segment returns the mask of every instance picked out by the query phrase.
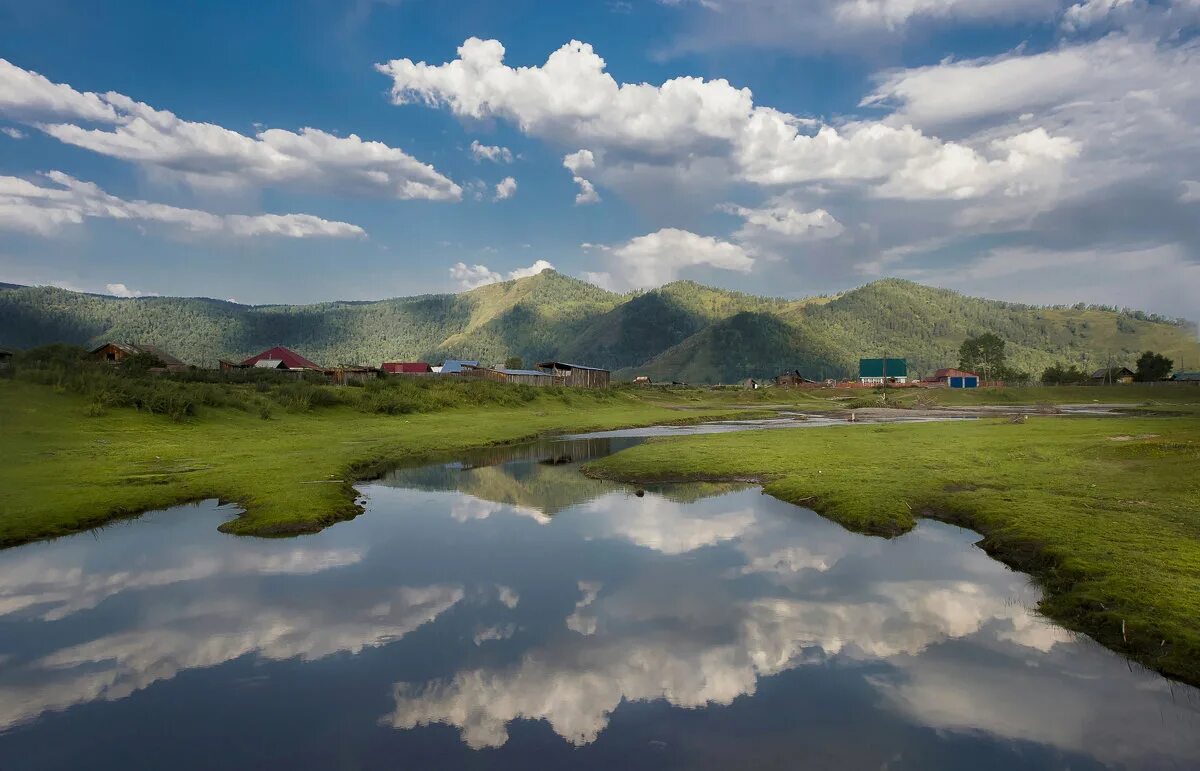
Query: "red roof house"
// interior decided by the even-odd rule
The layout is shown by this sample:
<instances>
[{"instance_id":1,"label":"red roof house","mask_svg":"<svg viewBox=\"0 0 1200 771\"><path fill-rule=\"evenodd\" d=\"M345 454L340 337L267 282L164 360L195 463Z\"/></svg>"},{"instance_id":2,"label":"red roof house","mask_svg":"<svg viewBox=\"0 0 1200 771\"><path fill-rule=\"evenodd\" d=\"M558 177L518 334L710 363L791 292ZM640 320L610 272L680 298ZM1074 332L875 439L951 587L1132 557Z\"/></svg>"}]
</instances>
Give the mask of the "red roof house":
<instances>
[{"instance_id":1,"label":"red roof house","mask_svg":"<svg viewBox=\"0 0 1200 771\"><path fill-rule=\"evenodd\" d=\"M381 368L386 372L390 374L431 373L432 369L430 364L422 362L384 362Z\"/></svg>"},{"instance_id":2,"label":"red roof house","mask_svg":"<svg viewBox=\"0 0 1200 771\"><path fill-rule=\"evenodd\" d=\"M261 366L258 362L276 362L269 368L292 369L304 369L321 370L321 367L293 351L281 346L275 346L245 360L241 363L241 367L254 367Z\"/></svg>"}]
</instances>

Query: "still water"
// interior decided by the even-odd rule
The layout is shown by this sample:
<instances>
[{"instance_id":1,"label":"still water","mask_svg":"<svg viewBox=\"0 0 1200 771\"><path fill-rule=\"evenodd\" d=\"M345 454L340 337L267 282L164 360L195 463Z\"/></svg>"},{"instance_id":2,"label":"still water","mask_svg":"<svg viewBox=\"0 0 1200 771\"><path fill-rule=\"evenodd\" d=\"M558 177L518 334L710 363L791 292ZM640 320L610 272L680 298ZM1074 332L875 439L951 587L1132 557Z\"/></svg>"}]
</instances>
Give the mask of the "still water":
<instances>
[{"instance_id":1,"label":"still water","mask_svg":"<svg viewBox=\"0 0 1200 771\"><path fill-rule=\"evenodd\" d=\"M366 514L313 536L287 540L238 539L215 531L234 511L211 502L158 512L90 534L0 552L0 769L71 769L826 768L837 769L1200 768L1200 693L1129 666L1122 659L1036 615L1037 588L973 546L974 533L929 521L894 541L852 535L813 513L763 496L756 488L710 484L634 489L584 478L577 465L640 440L610 435L491 451L428 467L398 471L361 488L369 502Z\"/></svg>"}]
</instances>

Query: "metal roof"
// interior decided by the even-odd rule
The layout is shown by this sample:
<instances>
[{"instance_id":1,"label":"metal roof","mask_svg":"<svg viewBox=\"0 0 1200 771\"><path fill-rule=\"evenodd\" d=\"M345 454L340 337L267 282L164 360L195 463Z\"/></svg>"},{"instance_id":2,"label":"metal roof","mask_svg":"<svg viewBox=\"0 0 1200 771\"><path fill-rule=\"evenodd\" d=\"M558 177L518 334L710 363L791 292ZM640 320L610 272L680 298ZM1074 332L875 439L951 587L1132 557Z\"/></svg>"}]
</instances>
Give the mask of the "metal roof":
<instances>
[{"instance_id":1,"label":"metal roof","mask_svg":"<svg viewBox=\"0 0 1200 771\"><path fill-rule=\"evenodd\" d=\"M319 370L321 367L295 352L281 346L275 346L245 360L242 366L257 366L257 362L264 359L282 361L288 369L308 369Z\"/></svg>"},{"instance_id":2,"label":"metal roof","mask_svg":"<svg viewBox=\"0 0 1200 771\"><path fill-rule=\"evenodd\" d=\"M876 378L885 376L884 358L874 358L872 359L860 359L859 372L859 378L867 377ZM886 377L907 377L908 372L906 359L900 358L886 358Z\"/></svg>"},{"instance_id":3,"label":"metal roof","mask_svg":"<svg viewBox=\"0 0 1200 771\"><path fill-rule=\"evenodd\" d=\"M255 361L253 365L255 368L278 369L284 362L278 359L260 359Z\"/></svg>"},{"instance_id":4,"label":"metal roof","mask_svg":"<svg viewBox=\"0 0 1200 771\"><path fill-rule=\"evenodd\" d=\"M554 376L550 373L538 370L520 370L500 369L495 371L508 375L533 376L550 377Z\"/></svg>"},{"instance_id":5,"label":"metal roof","mask_svg":"<svg viewBox=\"0 0 1200 771\"><path fill-rule=\"evenodd\" d=\"M445 360L441 366L441 373L446 374L461 373L464 367L468 367L475 368L479 367L479 361L471 360Z\"/></svg>"},{"instance_id":6,"label":"metal roof","mask_svg":"<svg viewBox=\"0 0 1200 771\"><path fill-rule=\"evenodd\" d=\"M1173 380L1184 380L1189 381L1200 380L1200 371L1185 371L1175 373L1172 377Z\"/></svg>"},{"instance_id":7,"label":"metal roof","mask_svg":"<svg viewBox=\"0 0 1200 771\"><path fill-rule=\"evenodd\" d=\"M574 369L594 371L608 372L609 370L603 368L553 361L541 363L535 366L542 367L551 367L561 369Z\"/></svg>"}]
</instances>

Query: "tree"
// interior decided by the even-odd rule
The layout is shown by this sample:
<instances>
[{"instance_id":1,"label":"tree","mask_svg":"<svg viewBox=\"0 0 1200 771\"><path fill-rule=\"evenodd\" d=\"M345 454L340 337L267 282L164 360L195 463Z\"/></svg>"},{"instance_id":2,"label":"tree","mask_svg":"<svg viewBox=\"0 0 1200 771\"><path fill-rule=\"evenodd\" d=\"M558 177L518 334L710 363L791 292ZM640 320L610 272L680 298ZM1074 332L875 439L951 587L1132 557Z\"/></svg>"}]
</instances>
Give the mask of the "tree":
<instances>
[{"instance_id":1,"label":"tree","mask_svg":"<svg viewBox=\"0 0 1200 771\"><path fill-rule=\"evenodd\" d=\"M505 359L505 369L514 370L523 369L523 359L518 356L511 356Z\"/></svg>"},{"instance_id":2,"label":"tree","mask_svg":"<svg viewBox=\"0 0 1200 771\"><path fill-rule=\"evenodd\" d=\"M960 356L959 367L966 370L980 372L984 375L984 379L1003 377L1006 371L1005 341L993 333L986 333L973 337L969 337L961 344L959 352Z\"/></svg>"},{"instance_id":3,"label":"tree","mask_svg":"<svg viewBox=\"0 0 1200 771\"><path fill-rule=\"evenodd\" d=\"M1171 372L1173 365L1173 360L1167 358L1161 354L1146 350L1139 358L1136 365L1136 380L1143 382L1157 381L1165 378Z\"/></svg>"},{"instance_id":4,"label":"tree","mask_svg":"<svg viewBox=\"0 0 1200 771\"><path fill-rule=\"evenodd\" d=\"M1076 384L1088 382L1089 378L1086 373L1073 366L1068 367L1061 365L1055 365L1046 369L1041 376L1041 383L1049 385Z\"/></svg>"}]
</instances>

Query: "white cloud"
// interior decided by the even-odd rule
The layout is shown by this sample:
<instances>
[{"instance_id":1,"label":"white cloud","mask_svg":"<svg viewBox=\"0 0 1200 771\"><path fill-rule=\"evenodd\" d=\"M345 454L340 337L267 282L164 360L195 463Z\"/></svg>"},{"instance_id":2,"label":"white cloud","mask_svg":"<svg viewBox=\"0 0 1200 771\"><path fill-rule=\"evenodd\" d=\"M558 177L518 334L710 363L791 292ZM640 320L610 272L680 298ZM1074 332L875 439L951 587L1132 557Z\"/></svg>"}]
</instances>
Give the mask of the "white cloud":
<instances>
[{"instance_id":1,"label":"white cloud","mask_svg":"<svg viewBox=\"0 0 1200 771\"><path fill-rule=\"evenodd\" d=\"M360 227L345 222L331 221L305 214L222 215L139 200L124 200L106 193L95 184L81 181L56 170L43 175L56 186L43 186L20 178L0 176L0 229L19 230L45 236L55 235L68 225L80 224L87 218L100 218L161 224L184 232L242 237L275 236L294 238L323 237L349 238L367 235Z\"/></svg>"},{"instance_id":2,"label":"white cloud","mask_svg":"<svg viewBox=\"0 0 1200 771\"><path fill-rule=\"evenodd\" d=\"M26 138L26 134L22 131L14 127L5 126L7 127L0 127L0 132L11 139L18 140Z\"/></svg>"},{"instance_id":3,"label":"white cloud","mask_svg":"<svg viewBox=\"0 0 1200 771\"><path fill-rule=\"evenodd\" d=\"M134 298L146 296L148 295L141 291L130 289L125 283L109 283L104 286L108 294L122 298Z\"/></svg>"},{"instance_id":4,"label":"white cloud","mask_svg":"<svg viewBox=\"0 0 1200 771\"><path fill-rule=\"evenodd\" d=\"M586 244L581 248L599 248L607 254L612 266L608 272L589 272L585 274L586 280L608 289L645 288L656 287L676 279L686 269L701 266L744 272L750 271L754 264L754 259L746 249L739 245L675 228L665 228L655 232L634 238L624 244L606 247Z\"/></svg>"},{"instance_id":5,"label":"white cloud","mask_svg":"<svg viewBox=\"0 0 1200 771\"><path fill-rule=\"evenodd\" d=\"M574 153L564 156L563 165L572 173L574 183L578 185L580 189L575 198L575 205L582 205L596 203L601 200L592 183L582 174L595 168L595 162L593 153L585 148Z\"/></svg>"},{"instance_id":6,"label":"white cloud","mask_svg":"<svg viewBox=\"0 0 1200 771\"><path fill-rule=\"evenodd\" d=\"M493 201L499 201L506 200L515 195L517 188L517 182L513 177L509 176L500 181L495 187L495 191Z\"/></svg>"},{"instance_id":7,"label":"white cloud","mask_svg":"<svg viewBox=\"0 0 1200 771\"><path fill-rule=\"evenodd\" d=\"M515 269L504 275L490 269L486 265L478 264L470 266L460 261L449 269L450 277L458 282L461 287L466 290L472 289L482 286L507 280L513 280L535 276L546 270L554 270L554 266L546 260L538 260L528 267ZM494 513L497 509L493 507L486 511L481 517ZM481 518L476 513L472 518Z\"/></svg>"},{"instance_id":8,"label":"white cloud","mask_svg":"<svg viewBox=\"0 0 1200 771\"><path fill-rule=\"evenodd\" d=\"M1179 200L1184 203L1189 203L1200 202L1200 181L1190 180L1186 180L1181 183L1182 191L1180 194Z\"/></svg>"},{"instance_id":9,"label":"white cloud","mask_svg":"<svg viewBox=\"0 0 1200 771\"><path fill-rule=\"evenodd\" d=\"M473 140L470 147L473 158L477 161L485 160L496 163L512 163L513 159L513 154L508 148L500 146L490 146L481 144L478 140Z\"/></svg>"},{"instance_id":10,"label":"white cloud","mask_svg":"<svg viewBox=\"0 0 1200 771\"><path fill-rule=\"evenodd\" d=\"M1064 14L1062 22L1063 28L1069 31L1077 31L1094 26L1108 19L1122 9L1127 9L1137 4L1139 0L1085 0L1068 8Z\"/></svg>"},{"instance_id":11,"label":"white cloud","mask_svg":"<svg viewBox=\"0 0 1200 771\"><path fill-rule=\"evenodd\" d=\"M824 209L819 208L811 211L805 211L792 203L785 197L770 200L763 207L753 208L729 204L723 205L720 209L743 218L744 223L735 234L735 239L758 249L799 244L805 242L835 238L843 233L845 228L834 216Z\"/></svg>"},{"instance_id":12,"label":"white cloud","mask_svg":"<svg viewBox=\"0 0 1200 771\"><path fill-rule=\"evenodd\" d=\"M429 165L420 162L399 149L352 135L341 137L310 127L297 132L267 128L250 137L214 124L187 121L113 91L103 94L80 92L0 59L0 115L29 124L65 143L174 174L192 186L207 188L272 187L404 199L459 200L461 188ZM102 128L89 128L71 121L101 124Z\"/></svg>"},{"instance_id":13,"label":"white cloud","mask_svg":"<svg viewBox=\"0 0 1200 771\"><path fill-rule=\"evenodd\" d=\"M725 81L680 76L661 85L618 83L605 71L606 63L588 44L574 40L551 54L543 66L513 68L504 64L504 48L500 41L471 38L458 48L459 58L439 66L403 59L376 66L393 79L392 98L398 104L417 102L448 107L456 116L473 119L498 118L510 120L526 133L588 150L600 173L625 174L651 167L669 175L710 160L724 166L727 181L740 180L762 185L783 185L824 180L879 180L889 196L904 196L907 182L928 183L942 169L954 167L953 185L920 185L913 195L966 197L991 187L966 177L971 170L991 172L1006 159L987 159L970 146L939 140L911 127L870 122L852 123L839 128L754 104L750 89L737 89Z\"/></svg>"}]
</instances>

